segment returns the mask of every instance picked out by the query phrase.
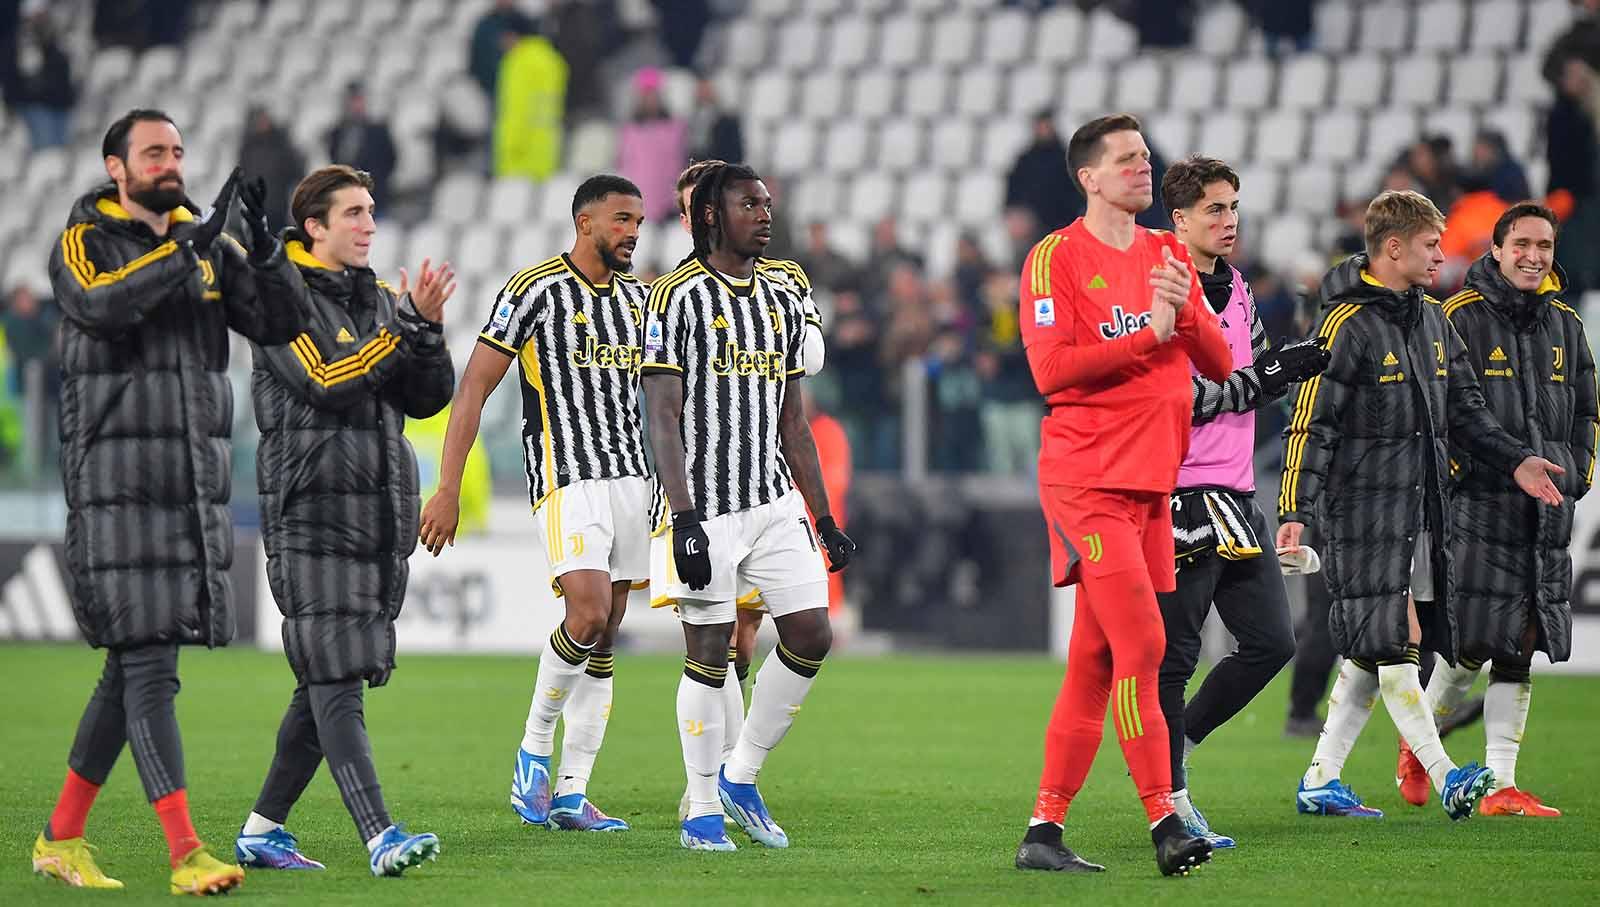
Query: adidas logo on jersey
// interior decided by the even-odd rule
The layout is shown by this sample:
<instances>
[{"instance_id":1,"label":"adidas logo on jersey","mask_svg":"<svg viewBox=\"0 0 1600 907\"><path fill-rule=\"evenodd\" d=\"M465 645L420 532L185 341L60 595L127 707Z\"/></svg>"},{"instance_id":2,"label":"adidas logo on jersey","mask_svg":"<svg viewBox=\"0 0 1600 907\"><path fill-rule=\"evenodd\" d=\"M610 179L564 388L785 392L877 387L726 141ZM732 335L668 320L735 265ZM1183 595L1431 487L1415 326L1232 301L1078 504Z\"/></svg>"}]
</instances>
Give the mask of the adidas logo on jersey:
<instances>
[{"instance_id":1,"label":"adidas logo on jersey","mask_svg":"<svg viewBox=\"0 0 1600 907\"><path fill-rule=\"evenodd\" d=\"M1105 289L1109 287L1103 276L1096 274L1092 278L1087 285L1087 289Z\"/></svg>"},{"instance_id":2,"label":"adidas logo on jersey","mask_svg":"<svg viewBox=\"0 0 1600 907\"><path fill-rule=\"evenodd\" d=\"M1491 353L1489 357L1490 361L1506 361L1507 357L1502 347L1496 346Z\"/></svg>"},{"instance_id":3,"label":"adidas logo on jersey","mask_svg":"<svg viewBox=\"0 0 1600 907\"><path fill-rule=\"evenodd\" d=\"M711 327L718 330L728 330L730 326L724 315L718 314L712 322Z\"/></svg>"},{"instance_id":4,"label":"adidas logo on jersey","mask_svg":"<svg viewBox=\"0 0 1600 907\"><path fill-rule=\"evenodd\" d=\"M584 313L580 311L575 314L572 320L574 324L588 324L589 320Z\"/></svg>"},{"instance_id":5,"label":"adidas logo on jersey","mask_svg":"<svg viewBox=\"0 0 1600 907\"><path fill-rule=\"evenodd\" d=\"M347 328L341 327L337 333L336 340L338 343L345 344L354 343L355 338Z\"/></svg>"},{"instance_id":6,"label":"adidas logo on jersey","mask_svg":"<svg viewBox=\"0 0 1600 907\"><path fill-rule=\"evenodd\" d=\"M1381 363L1385 366L1395 366L1399 364L1398 360L1392 351L1387 353Z\"/></svg>"}]
</instances>

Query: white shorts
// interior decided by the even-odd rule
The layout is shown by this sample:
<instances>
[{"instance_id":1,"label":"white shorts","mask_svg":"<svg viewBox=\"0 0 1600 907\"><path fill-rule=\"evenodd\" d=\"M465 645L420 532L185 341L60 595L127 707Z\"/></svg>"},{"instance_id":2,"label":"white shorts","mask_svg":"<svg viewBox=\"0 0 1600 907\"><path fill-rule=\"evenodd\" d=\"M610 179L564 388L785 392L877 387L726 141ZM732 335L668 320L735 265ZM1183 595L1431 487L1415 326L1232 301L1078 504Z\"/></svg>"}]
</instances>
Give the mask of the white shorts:
<instances>
[{"instance_id":1,"label":"white shorts","mask_svg":"<svg viewBox=\"0 0 1600 907\"><path fill-rule=\"evenodd\" d=\"M1413 599L1418 601L1431 602L1435 600L1435 588L1431 562L1432 558L1431 539L1430 533L1424 530L1417 535L1413 557L1410 581L1410 592Z\"/></svg>"},{"instance_id":2,"label":"white shorts","mask_svg":"<svg viewBox=\"0 0 1600 907\"><path fill-rule=\"evenodd\" d=\"M575 570L597 570L608 573L613 581L643 581L649 577L649 524L651 488L644 477L580 480L552 492L535 512L535 528L554 578Z\"/></svg>"},{"instance_id":3,"label":"white shorts","mask_svg":"<svg viewBox=\"0 0 1600 907\"><path fill-rule=\"evenodd\" d=\"M828 579L817 537L798 491L791 490L778 500L743 511L720 515L702 523L709 542L712 576L708 587L693 591L678 578L672 551L671 529L651 540L650 561L652 607L676 606L682 622L700 625L734 622L741 599L745 608L759 607L776 617L828 606Z\"/></svg>"}]
</instances>

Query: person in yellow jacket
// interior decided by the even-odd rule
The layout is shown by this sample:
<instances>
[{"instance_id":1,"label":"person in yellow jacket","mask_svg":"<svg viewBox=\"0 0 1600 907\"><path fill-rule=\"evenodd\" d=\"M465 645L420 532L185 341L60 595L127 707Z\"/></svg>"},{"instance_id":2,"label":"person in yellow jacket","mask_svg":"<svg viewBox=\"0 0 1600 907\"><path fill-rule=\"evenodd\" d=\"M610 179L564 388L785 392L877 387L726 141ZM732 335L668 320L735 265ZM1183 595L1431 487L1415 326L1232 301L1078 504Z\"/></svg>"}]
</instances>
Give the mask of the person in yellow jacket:
<instances>
[{"instance_id":1,"label":"person in yellow jacket","mask_svg":"<svg viewBox=\"0 0 1600 907\"><path fill-rule=\"evenodd\" d=\"M494 136L494 172L496 177L524 177L539 181L547 179L559 169L568 74L568 64L551 42L542 37L532 36L521 39L502 59L497 91Z\"/></svg>"}]
</instances>

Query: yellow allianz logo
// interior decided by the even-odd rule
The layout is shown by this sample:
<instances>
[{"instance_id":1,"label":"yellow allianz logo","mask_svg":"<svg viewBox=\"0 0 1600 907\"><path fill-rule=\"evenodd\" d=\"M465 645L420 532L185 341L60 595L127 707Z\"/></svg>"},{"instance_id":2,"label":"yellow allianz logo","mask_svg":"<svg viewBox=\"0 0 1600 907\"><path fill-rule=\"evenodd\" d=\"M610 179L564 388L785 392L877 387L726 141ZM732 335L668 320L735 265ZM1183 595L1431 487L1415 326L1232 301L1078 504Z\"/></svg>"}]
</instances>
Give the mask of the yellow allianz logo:
<instances>
[{"instance_id":1,"label":"yellow allianz logo","mask_svg":"<svg viewBox=\"0 0 1600 907\"><path fill-rule=\"evenodd\" d=\"M336 335L336 341L341 344L347 344L355 342L355 338L349 330L345 327L341 327Z\"/></svg>"},{"instance_id":2,"label":"yellow allianz logo","mask_svg":"<svg viewBox=\"0 0 1600 907\"><path fill-rule=\"evenodd\" d=\"M1507 357L1502 347L1496 346L1491 353L1488 359L1493 362L1502 362L1507 360Z\"/></svg>"}]
</instances>

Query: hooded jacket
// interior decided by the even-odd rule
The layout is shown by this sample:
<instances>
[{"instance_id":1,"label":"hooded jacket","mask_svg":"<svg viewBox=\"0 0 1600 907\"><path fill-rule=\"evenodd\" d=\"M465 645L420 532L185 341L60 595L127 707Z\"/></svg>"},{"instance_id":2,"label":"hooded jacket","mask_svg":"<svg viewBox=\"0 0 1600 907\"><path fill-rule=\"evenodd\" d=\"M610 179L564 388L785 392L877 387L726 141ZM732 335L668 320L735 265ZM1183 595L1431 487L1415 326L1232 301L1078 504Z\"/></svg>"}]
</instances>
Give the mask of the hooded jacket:
<instances>
[{"instance_id":1,"label":"hooded jacket","mask_svg":"<svg viewBox=\"0 0 1600 907\"><path fill-rule=\"evenodd\" d=\"M1511 480L1451 438L1451 464L1455 485L1450 507L1461 654L1476 660L1519 657L1529 618L1537 622L1536 645L1555 663L1570 657L1572 568L1569 552L1576 501L1590 490L1598 431L1595 364L1578 314L1559 298L1566 281L1559 266L1533 294L1516 290L1502 275L1491 253L1472 264L1463 290L1443 304L1445 315L1464 341L1490 411L1505 429L1541 455L1567 470L1555 480L1564 497L1561 507L1549 507L1526 496Z\"/></svg>"},{"instance_id":2,"label":"hooded jacket","mask_svg":"<svg viewBox=\"0 0 1600 907\"><path fill-rule=\"evenodd\" d=\"M226 644L234 633L230 569L234 544L230 511L232 392L228 377L229 327L258 342L281 343L294 336L302 320L292 298L259 299L241 246L224 234L200 257L188 240L196 222L192 203L170 212L168 236L160 237L118 205L116 188L104 185L78 199L50 258L53 295L61 307L61 465L68 510L65 543L73 611L89 644L117 648L159 643Z\"/></svg>"},{"instance_id":3,"label":"hooded jacket","mask_svg":"<svg viewBox=\"0 0 1600 907\"><path fill-rule=\"evenodd\" d=\"M329 269L292 238L256 268L262 294L296 300L307 312L306 328L287 345L254 348L252 393L260 434L257 473L269 585L283 617L282 634L286 654L297 677L313 684L360 678L381 686L394 666L394 622L400 613L408 576L407 560L417 543L420 508L417 459L403 434L406 419L431 417L449 403L456 378L441 328L420 320L408 296L401 297L366 268Z\"/></svg>"},{"instance_id":4,"label":"hooded jacket","mask_svg":"<svg viewBox=\"0 0 1600 907\"><path fill-rule=\"evenodd\" d=\"M1416 286L1400 293L1382 286L1366 269L1367 257L1360 253L1329 271L1315 297L1322 310L1318 333L1329 345L1332 361L1323 375L1301 384L1285 436L1285 464L1279 500L1279 518L1316 527L1325 541L1324 572L1333 601L1329 627L1341 655L1376 660L1402 658L1408 635L1407 602L1413 557L1420 532L1429 531L1436 597L1432 607L1419 607L1424 646L1453 661L1456 652L1451 593L1450 524L1446 519L1449 442L1453 440L1470 450L1487 470L1509 476L1531 451L1502 429L1488 412L1465 346L1444 316L1443 307Z\"/></svg>"}]
</instances>

